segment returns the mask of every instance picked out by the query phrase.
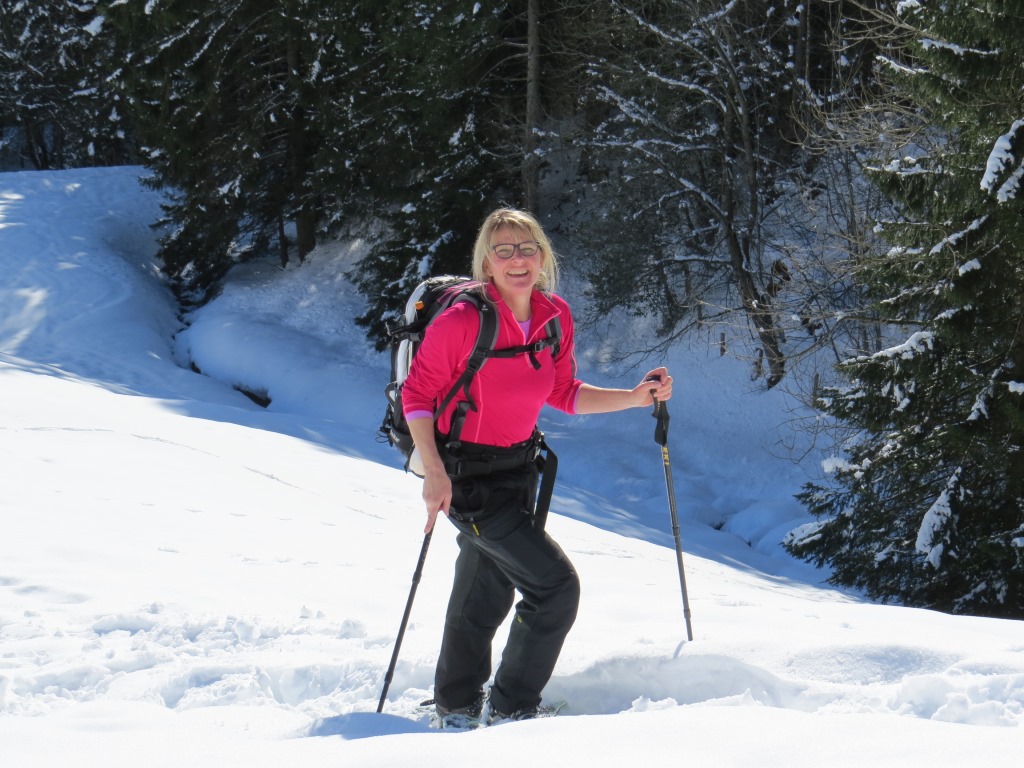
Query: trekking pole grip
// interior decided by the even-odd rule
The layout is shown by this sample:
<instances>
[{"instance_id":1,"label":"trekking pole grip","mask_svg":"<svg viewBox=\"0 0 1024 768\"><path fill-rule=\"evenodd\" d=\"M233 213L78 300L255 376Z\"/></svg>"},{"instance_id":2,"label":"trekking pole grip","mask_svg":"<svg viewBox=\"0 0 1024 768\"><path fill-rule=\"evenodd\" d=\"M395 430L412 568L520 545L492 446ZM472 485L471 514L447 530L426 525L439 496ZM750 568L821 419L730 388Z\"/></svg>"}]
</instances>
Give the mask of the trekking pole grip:
<instances>
[{"instance_id":1,"label":"trekking pole grip","mask_svg":"<svg viewBox=\"0 0 1024 768\"><path fill-rule=\"evenodd\" d=\"M651 392L654 405L652 416L657 420L655 429L654 438L656 443L661 446L667 446L667 437L670 417L665 403L658 400L653 394L655 390L653 388ZM653 376L646 380L652 382L661 382L660 376Z\"/></svg>"}]
</instances>

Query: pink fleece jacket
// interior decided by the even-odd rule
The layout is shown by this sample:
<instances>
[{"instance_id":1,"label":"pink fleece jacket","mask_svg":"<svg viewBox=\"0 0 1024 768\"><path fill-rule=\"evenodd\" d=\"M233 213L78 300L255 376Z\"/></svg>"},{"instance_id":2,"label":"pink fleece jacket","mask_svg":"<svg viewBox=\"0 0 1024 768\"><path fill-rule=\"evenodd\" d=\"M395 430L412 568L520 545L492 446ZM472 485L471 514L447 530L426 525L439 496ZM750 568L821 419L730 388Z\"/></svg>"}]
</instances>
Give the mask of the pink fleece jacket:
<instances>
[{"instance_id":1,"label":"pink fleece jacket","mask_svg":"<svg viewBox=\"0 0 1024 768\"><path fill-rule=\"evenodd\" d=\"M542 366L536 371L526 353L512 358L490 358L473 378L469 393L479 409L468 413L460 439L475 443L506 447L529 439L544 403L570 414L575 413L576 396L582 383L576 376L573 321L568 304L560 297L535 290L531 298L532 314L529 339L493 285L487 285L488 293L497 306L499 321L498 349L533 343L546 338L546 325L554 316L559 316L562 329L561 348L555 357L550 347L535 355ZM480 312L469 302L458 302L435 319L415 356L403 389L403 409L406 416L433 412L465 369L479 332ZM438 429L444 434L448 433L457 403L465 398L459 393L438 420Z\"/></svg>"}]
</instances>

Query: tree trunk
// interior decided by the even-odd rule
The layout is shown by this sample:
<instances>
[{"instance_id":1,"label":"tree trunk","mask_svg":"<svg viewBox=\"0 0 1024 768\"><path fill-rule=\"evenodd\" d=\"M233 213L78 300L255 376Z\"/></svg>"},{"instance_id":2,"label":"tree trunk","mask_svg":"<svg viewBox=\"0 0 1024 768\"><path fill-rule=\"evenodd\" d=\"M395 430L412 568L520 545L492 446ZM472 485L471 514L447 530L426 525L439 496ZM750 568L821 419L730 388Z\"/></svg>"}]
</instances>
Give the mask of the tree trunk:
<instances>
[{"instance_id":1,"label":"tree trunk","mask_svg":"<svg viewBox=\"0 0 1024 768\"><path fill-rule=\"evenodd\" d=\"M781 332L777 327L771 305L765 301L758 291L751 274L748 270L742 269L739 273L739 285L744 308L754 325L769 365L769 372L766 382L769 389L781 382L785 375L785 360L781 346Z\"/></svg>"},{"instance_id":2,"label":"tree trunk","mask_svg":"<svg viewBox=\"0 0 1024 768\"><path fill-rule=\"evenodd\" d=\"M723 189L724 197L724 208L728 213L729 220L724 229L731 264L738 282L742 304L747 315L754 327L768 363L769 373L766 382L769 389L781 382L785 375L785 359L782 351L781 332L777 327L770 302L765 294L759 290L748 266L749 261L745 245L741 241L732 224L733 197L731 188L727 183Z\"/></svg>"},{"instance_id":3,"label":"tree trunk","mask_svg":"<svg viewBox=\"0 0 1024 768\"><path fill-rule=\"evenodd\" d=\"M307 126L301 99L298 99L291 111L289 130L289 152L291 160L290 177L291 175L290 197L295 206L296 246L298 259L303 262L316 245L316 235L315 230L316 214L305 194L305 180L308 173L308 158L306 142ZM304 86L300 74L301 64L298 39L299 29L291 29L287 43L287 56L288 78L294 93L300 93Z\"/></svg>"},{"instance_id":4,"label":"tree trunk","mask_svg":"<svg viewBox=\"0 0 1024 768\"><path fill-rule=\"evenodd\" d=\"M279 256L282 268L287 267L289 259L289 247L284 217L282 215L278 215L277 227Z\"/></svg>"},{"instance_id":5,"label":"tree trunk","mask_svg":"<svg viewBox=\"0 0 1024 768\"><path fill-rule=\"evenodd\" d=\"M722 223L729 255L744 310L752 323L768 361L768 388L775 387L785 376L785 358L782 352L781 331L777 328L769 297L757 288L751 268L751 248L756 236L755 231L759 217L758 204L758 163L754 145L754 130L750 122L750 111L742 105L742 89L734 82L735 109L725 114L726 135L738 135L739 139L735 143L742 147L745 190L750 199L749 210L743 213L746 223L741 233L737 231L736 196L729 174L722 174Z\"/></svg>"},{"instance_id":6,"label":"tree trunk","mask_svg":"<svg viewBox=\"0 0 1024 768\"><path fill-rule=\"evenodd\" d=\"M297 253L300 263L305 261L306 256L316 247L316 240L315 212L303 208L296 217L296 241Z\"/></svg>"},{"instance_id":7,"label":"tree trunk","mask_svg":"<svg viewBox=\"0 0 1024 768\"><path fill-rule=\"evenodd\" d=\"M539 31L539 0L529 0L528 7L526 114L523 141L522 184L523 206L525 210L537 213L539 194L538 190L540 161L537 152L537 137L536 132L540 126L540 54Z\"/></svg>"}]
</instances>

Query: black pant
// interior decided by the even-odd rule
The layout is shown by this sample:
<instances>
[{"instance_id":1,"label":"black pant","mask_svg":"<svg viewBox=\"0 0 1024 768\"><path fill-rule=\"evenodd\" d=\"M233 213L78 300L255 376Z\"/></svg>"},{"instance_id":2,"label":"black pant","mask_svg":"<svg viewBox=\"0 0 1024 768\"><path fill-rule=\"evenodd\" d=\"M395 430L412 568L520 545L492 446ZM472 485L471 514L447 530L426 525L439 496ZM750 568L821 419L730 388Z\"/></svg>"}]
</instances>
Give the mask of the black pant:
<instances>
[{"instance_id":1,"label":"black pant","mask_svg":"<svg viewBox=\"0 0 1024 768\"><path fill-rule=\"evenodd\" d=\"M533 526L531 517L537 482L537 467L532 463L520 468L486 475L453 479L452 522L459 528L458 543L460 548L435 678L435 700L447 710L466 706L478 697L491 672L491 642L513 605L515 589L522 594L491 690L492 708L507 714L539 704L564 642L576 616L580 592L578 576L562 550L547 534Z\"/></svg>"}]
</instances>

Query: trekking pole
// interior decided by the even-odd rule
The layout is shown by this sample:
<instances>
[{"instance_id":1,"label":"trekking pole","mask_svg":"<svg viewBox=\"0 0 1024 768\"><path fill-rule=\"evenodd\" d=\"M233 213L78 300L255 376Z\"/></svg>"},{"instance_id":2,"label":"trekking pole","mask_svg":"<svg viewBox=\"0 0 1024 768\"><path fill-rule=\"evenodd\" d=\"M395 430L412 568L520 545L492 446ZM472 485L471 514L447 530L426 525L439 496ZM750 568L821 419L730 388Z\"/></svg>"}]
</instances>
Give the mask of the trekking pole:
<instances>
[{"instance_id":1,"label":"trekking pole","mask_svg":"<svg viewBox=\"0 0 1024 768\"><path fill-rule=\"evenodd\" d=\"M421 576L432 533L432 531L428 531L424 537L417 565L412 578L412 584L396 641L389 668L386 673L383 688L376 712L381 713L387 696L388 690L392 681L402 642L410 615L414 598Z\"/></svg>"},{"instance_id":2,"label":"trekking pole","mask_svg":"<svg viewBox=\"0 0 1024 768\"><path fill-rule=\"evenodd\" d=\"M661 447L668 498L670 515L676 550L679 578L683 604L683 610L688 640L693 641L690 609L686 584L679 525L669 451L667 441L669 422L669 416L666 404L654 397L652 389L652 396L654 403L653 417L657 420L655 431L655 440Z\"/></svg>"}]
</instances>

